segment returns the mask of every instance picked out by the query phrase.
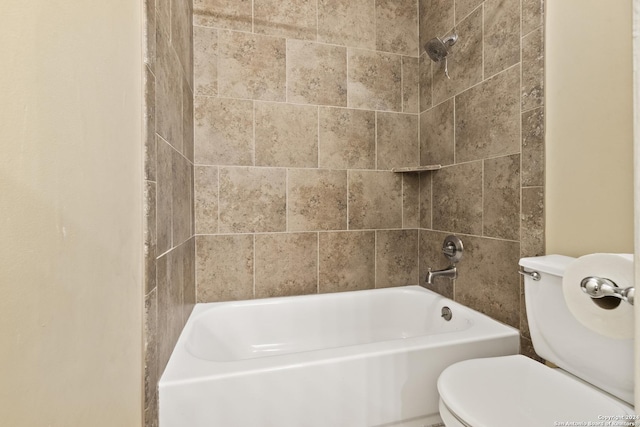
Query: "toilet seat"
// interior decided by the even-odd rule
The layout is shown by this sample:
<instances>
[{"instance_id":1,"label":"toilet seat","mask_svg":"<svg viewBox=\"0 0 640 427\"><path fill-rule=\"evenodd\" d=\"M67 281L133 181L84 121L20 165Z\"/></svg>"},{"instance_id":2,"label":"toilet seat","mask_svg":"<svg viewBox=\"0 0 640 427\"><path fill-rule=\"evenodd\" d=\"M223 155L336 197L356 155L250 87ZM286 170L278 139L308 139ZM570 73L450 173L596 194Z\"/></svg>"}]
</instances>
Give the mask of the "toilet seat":
<instances>
[{"instance_id":1,"label":"toilet seat","mask_svg":"<svg viewBox=\"0 0 640 427\"><path fill-rule=\"evenodd\" d=\"M572 422L596 423L606 421L605 417L633 415L633 409L599 390L521 355L469 360L457 363L444 370L438 380L438 389L441 399L441 404L446 406L447 412L463 425L478 427L534 427L560 425L553 423Z\"/></svg>"}]
</instances>

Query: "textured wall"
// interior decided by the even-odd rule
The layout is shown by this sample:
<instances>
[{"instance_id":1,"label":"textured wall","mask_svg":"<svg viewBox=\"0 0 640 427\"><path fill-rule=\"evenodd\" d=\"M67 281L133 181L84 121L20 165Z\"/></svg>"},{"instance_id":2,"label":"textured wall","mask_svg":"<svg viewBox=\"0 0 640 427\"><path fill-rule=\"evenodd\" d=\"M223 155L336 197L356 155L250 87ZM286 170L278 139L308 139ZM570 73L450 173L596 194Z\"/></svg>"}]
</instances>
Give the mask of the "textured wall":
<instances>
[{"instance_id":1,"label":"textured wall","mask_svg":"<svg viewBox=\"0 0 640 427\"><path fill-rule=\"evenodd\" d=\"M145 426L157 425L157 383L195 301L195 248L193 210L193 70L192 6L190 1L161 1L146 0L145 5L146 52L145 57L145 108L146 112L145 131L145 327Z\"/></svg>"},{"instance_id":2,"label":"textured wall","mask_svg":"<svg viewBox=\"0 0 640 427\"><path fill-rule=\"evenodd\" d=\"M297 0L279 1L195 0L194 7L195 228L196 242L197 300L202 302L353 290L418 283L419 177L391 173L391 167L419 165L419 81L418 4L416 0Z\"/></svg>"},{"instance_id":3,"label":"textured wall","mask_svg":"<svg viewBox=\"0 0 640 427\"><path fill-rule=\"evenodd\" d=\"M433 37L448 35L455 26L460 39L450 54L448 65L451 81L444 77L444 63L434 64L423 54L420 61L420 161L422 165L438 163L444 166L440 171L420 175L420 271L422 277L428 267L441 268L447 264L440 251L443 238L450 233L459 234L465 245L465 255L459 266L459 277L452 286L449 279L438 279L432 288L509 325L522 329L523 353L531 353L521 281L517 273L519 257L541 255L544 251L543 205L544 201L544 171L543 6L541 0L429 0L420 1L420 38L423 43Z\"/></svg>"}]
</instances>

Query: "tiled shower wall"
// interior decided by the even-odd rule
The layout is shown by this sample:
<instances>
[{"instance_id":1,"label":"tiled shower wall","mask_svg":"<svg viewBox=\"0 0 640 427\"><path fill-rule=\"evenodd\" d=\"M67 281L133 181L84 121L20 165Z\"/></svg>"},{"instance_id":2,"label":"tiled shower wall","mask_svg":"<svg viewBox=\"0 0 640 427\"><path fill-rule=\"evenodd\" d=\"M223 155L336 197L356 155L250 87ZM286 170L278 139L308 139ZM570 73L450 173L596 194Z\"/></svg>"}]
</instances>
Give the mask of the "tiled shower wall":
<instances>
[{"instance_id":1,"label":"tiled shower wall","mask_svg":"<svg viewBox=\"0 0 640 427\"><path fill-rule=\"evenodd\" d=\"M426 0L420 2L420 38L422 44L431 38L448 34L455 28L460 37L448 61L449 80L444 75L444 63L434 64L423 54L420 61L420 160L421 164L443 164L443 169L420 177L420 274L425 275L427 267L442 268L447 264L440 251L443 238L451 233L461 236L465 246L464 258L459 264L459 277L452 286L448 279L437 280L432 289L521 330L523 354L533 354L526 319L522 284L517 271L519 257L541 255L544 250L543 204L544 200L544 174L543 5L541 0Z\"/></svg>"},{"instance_id":2,"label":"tiled shower wall","mask_svg":"<svg viewBox=\"0 0 640 427\"><path fill-rule=\"evenodd\" d=\"M416 0L196 0L194 5L195 141L194 152L197 301L203 302L354 290L419 283L419 176L392 174L390 168L419 165L419 59L418 4Z\"/></svg>"},{"instance_id":3,"label":"tiled shower wall","mask_svg":"<svg viewBox=\"0 0 640 427\"><path fill-rule=\"evenodd\" d=\"M193 128L192 7L189 1L171 0L160 1L146 0L145 25L146 32L145 63L145 213L145 345L144 411L145 427L158 425L157 408L158 403L157 383L186 320L195 302L195 248L193 212Z\"/></svg>"}]
</instances>

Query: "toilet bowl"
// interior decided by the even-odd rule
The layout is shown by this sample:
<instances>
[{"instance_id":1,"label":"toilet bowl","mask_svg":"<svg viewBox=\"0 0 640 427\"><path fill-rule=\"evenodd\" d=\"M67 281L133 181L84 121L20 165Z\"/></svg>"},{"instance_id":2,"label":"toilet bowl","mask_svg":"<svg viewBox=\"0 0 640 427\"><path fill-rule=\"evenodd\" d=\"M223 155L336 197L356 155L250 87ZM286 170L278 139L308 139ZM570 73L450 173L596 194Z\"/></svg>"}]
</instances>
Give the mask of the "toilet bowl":
<instances>
[{"instance_id":1,"label":"toilet bowl","mask_svg":"<svg viewBox=\"0 0 640 427\"><path fill-rule=\"evenodd\" d=\"M556 255L542 257L524 258L519 262L526 270L538 272L539 281L525 275L525 301L533 345L538 355L561 367L552 368L521 355L469 360L457 363L444 370L437 381L440 397L440 415L446 427L531 427L580 425L589 426L608 425L633 426L635 419L633 404L633 341L612 339L594 333L575 320L566 307L562 293L562 274L573 258Z\"/></svg>"},{"instance_id":2,"label":"toilet bowl","mask_svg":"<svg viewBox=\"0 0 640 427\"><path fill-rule=\"evenodd\" d=\"M578 425L604 426L613 417L632 419L633 408L620 400L557 369L552 369L522 355L470 360L457 363L446 369L438 379L438 390L440 394L440 415L447 427L530 427L557 426L571 421Z\"/></svg>"}]
</instances>

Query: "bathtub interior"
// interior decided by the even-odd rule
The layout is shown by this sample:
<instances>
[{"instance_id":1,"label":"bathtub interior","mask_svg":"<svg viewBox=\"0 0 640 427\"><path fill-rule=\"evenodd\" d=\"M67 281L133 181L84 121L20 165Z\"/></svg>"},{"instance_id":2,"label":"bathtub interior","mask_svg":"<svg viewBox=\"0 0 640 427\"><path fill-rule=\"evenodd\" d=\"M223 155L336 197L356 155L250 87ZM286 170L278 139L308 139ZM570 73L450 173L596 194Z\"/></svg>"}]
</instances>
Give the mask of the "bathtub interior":
<instances>
[{"instance_id":1,"label":"bathtub interior","mask_svg":"<svg viewBox=\"0 0 640 427\"><path fill-rule=\"evenodd\" d=\"M218 362L226 362L358 345L467 330L474 322L469 316L455 315L448 321L441 316L442 307L452 302L442 297L429 294L413 287L406 287L401 289L383 289L372 292L363 291L321 295L277 298L229 303L200 304L188 328L186 346L189 353L198 358Z\"/></svg>"}]
</instances>

